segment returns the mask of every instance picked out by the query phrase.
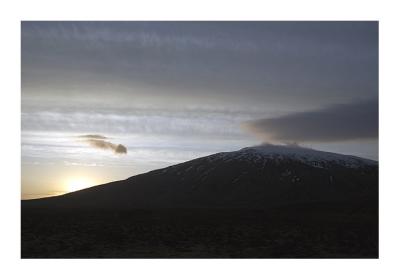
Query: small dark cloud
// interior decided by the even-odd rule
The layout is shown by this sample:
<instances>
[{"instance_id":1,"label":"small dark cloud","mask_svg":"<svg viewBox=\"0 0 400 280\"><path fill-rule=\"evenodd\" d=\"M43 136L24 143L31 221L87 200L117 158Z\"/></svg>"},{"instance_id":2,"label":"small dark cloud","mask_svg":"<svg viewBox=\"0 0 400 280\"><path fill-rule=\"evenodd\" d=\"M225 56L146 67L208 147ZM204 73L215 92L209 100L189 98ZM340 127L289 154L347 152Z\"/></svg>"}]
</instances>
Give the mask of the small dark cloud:
<instances>
[{"instance_id":1,"label":"small dark cloud","mask_svg":"<svg viewBox=\"0 0 400 280\"><path fill-rule=\"evenodd\" d=\"M124 145L120 144L115 144L108 141L103 140L105 139L109 139L107 137L100 135L79 135L81 136L77 136L80 138L91 146L95 148L107 150L112 150L114 153L119 154L127 154L127 149Z\"/></svg>"},{"instance_id":2,"label":"small dark cloud","mask_svg":"<svg viewBox=\"0 0 400 280\"><path fill-rule=\"evenodd\" d=\"M127 148L124 146L120 144L118 144L115 148L115 153L122 154L126 154L127 152Z\"/></svg>"},{"instance_id":3,"label":"small dark cloud","mask_svg":"<svg viewBox=\"0 0 400 280\"><path fill-rule=\"evenodd\" d=\"M340 104L313 111L295 113L280 117L274 118L268 118L251 121L245 123L243 127L261 137L263 141L287 143L300 142L330 142L363 139L374 139L378 138L378 99L371 100L348 104Z\"/></svg>"}]
</instances>

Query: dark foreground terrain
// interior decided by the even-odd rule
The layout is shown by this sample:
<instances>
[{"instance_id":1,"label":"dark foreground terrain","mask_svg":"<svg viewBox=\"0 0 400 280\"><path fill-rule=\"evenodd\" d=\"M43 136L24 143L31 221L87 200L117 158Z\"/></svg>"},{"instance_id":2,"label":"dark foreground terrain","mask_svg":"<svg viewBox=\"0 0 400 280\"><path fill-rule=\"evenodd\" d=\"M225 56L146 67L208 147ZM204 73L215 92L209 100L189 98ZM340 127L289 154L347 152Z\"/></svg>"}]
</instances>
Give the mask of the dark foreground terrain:
<instances>
[{"instance_id":1,"label":"dark foreground terrain","mask_svg":"<svg viewBox=\"0 0 400 280\"><path fill-rule=\"evenodd\" d=\"M194 209L146 210L125 210L121 211L103 210L22 207L22 258L378 258L378 209L374 203L365 202L358 205L324 203L295 205L265 210L199 210Z\"/></svg>"},{"instance_id":2,"label":"dark foreground terrain","mask_svg":"<svg viewBox=\"0 0 400 280\"><path fill-rule=\"evenodd\" d=\"M101 258L316 258L378 258L378 163L370 160L293 146L262 145L225 153L219 153L135 176L56 197L22 201L22 258Z\"/></svg>"}]
</instances>

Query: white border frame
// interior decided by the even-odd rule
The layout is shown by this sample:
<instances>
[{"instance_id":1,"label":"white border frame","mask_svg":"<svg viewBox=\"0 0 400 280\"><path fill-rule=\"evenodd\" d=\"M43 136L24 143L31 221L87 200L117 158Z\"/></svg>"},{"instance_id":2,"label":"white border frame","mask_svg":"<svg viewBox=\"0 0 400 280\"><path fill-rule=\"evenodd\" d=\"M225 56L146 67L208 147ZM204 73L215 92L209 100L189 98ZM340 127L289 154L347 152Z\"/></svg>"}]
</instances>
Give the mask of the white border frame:
<instances>
[{"instance_id":1,"label":"white border frame","mask_svg":"<svg viewBox=\"0 0 400 280\"><path fill-rule=\"evenodd\" d=\"M204 0L195 2L171 0L167 1L80 1L76 0L50 1L9 1L2 4L1 27L2 42L1 47L2 62L1 117L2 147L1 168L2 184L0 217L2 222L0 243L1 255L2 279L128 279L132 278L141 279L264 279L269 276L273 279L380 279L399 279L400 274L397 268L399 250L400 230L397 214L399 212L400 187L397 179L399 154L397 147L399 132L397 121L399 101L398 71L400 46L398 32L398 9L388 1L277 1L245 1L241 2ZM20 51L20 20L380 20L380 185L380 259L362 260L281 260L277 259L253 260L81 260L20 260L20 253Z\"/></svg>"}]
</instances>

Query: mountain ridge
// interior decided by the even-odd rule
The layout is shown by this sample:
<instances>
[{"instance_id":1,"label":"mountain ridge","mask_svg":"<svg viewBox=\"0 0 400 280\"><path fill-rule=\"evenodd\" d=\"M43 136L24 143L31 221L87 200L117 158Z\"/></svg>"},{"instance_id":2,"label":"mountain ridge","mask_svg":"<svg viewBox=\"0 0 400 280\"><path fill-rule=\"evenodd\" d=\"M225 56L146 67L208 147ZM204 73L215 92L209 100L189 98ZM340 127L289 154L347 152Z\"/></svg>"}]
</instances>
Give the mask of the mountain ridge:
<instances>
[{"instance_id":1,"label":"mountain ridge","mask_svg":"<svg viewBox=\"0 0 400 280\"><path fill-rule=\"evenodd\" d=\"M55 197L24 201L22 206L33 206L48 205L63 207L122 208L264 208L288 204L299 203L324 202L358 202L366 200L373 200L377 197L378 173L378 162L357 157L324 152L301 147L266 145L245 148L232 152L223 152L199 158L175 165L130 177L125 180L117 181L101 185Z\"/></svg>"},{"instance_id":2,"label":"mountain ridge","mask_svg":"<svg viewBox=\"0 0 400 280\"><path fill-rule=\"evenodd\" d=\"M379 237L378 198L378 164L349 156L327 154L309 150L287 149L285 155L272 153L264 147L263 151L248 149L211 155L106 184L55 197L21 202L22 257L44 257L169 258L173 257L182 258L333 258L377 258L379 254L378 247ZM315 162L316 156L320 156L320 161Z\"/></svg>"}]
</instances>

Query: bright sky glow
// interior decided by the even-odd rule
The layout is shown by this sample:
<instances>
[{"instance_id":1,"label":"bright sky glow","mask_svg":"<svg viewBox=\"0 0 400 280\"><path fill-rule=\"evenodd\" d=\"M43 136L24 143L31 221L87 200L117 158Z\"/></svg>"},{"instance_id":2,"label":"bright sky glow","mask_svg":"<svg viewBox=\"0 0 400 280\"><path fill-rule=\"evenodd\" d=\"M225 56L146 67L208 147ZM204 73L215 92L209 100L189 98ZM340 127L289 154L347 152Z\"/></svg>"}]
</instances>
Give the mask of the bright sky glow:
<instances>
[{"instance_id":1,"label":"bright sky glow","mask_svg":"<svg viewBox=\"0 0 400 280\"><path fill-rule=\"evenodd\" d=\"M82 177L76 177L74 178L69 178L66 183L67 188L67 192L72 192L76 191L89 187L96 185L96 182L93 180L88 178Z\"/></svg>"}]
</instances>

